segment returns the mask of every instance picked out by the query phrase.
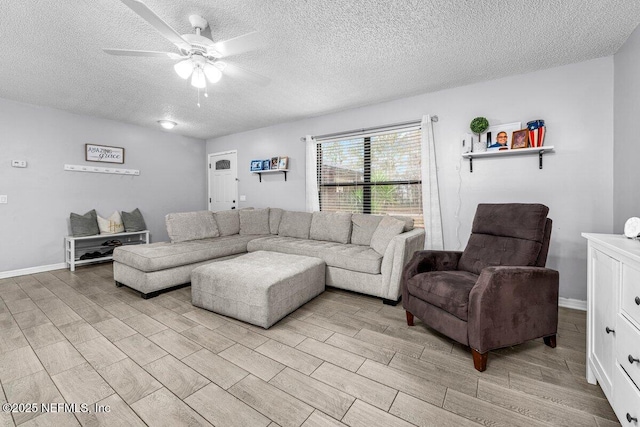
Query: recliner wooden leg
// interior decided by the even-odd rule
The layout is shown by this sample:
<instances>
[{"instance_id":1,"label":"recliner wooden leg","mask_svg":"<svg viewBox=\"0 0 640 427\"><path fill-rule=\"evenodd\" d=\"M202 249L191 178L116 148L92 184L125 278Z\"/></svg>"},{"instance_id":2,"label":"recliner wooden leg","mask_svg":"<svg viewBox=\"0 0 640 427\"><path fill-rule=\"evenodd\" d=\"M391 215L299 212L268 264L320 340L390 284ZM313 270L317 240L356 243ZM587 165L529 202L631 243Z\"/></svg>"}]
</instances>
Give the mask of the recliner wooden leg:
<instances>
[{"instance_id":1,"label":"recliner wooden leg","mask_svg":"<svg viewBox=\"0 0 640 427\"><path fill-rule=\"evenodd\" d=\"M555 348L556 346L556 334L549 336L543 338L545 345L550 346L548 347Z\"/></svg>"},{"instance_id":2,"label":"recliner wooden leg","mask_svg":"<svg viewBox=\"0 0 640 427\"><path fill-rule=\"evenodd\" d=\"M406 311L406 315L407 325L410 326L414 326L414 315L408 311Z\"/></svg>"},{"instance_id":3,"label":"recliner wooden leg","mask_svg":"<svg viewBox=\"0 0 640 427\"><path fill-rule=\"evenodd\" d=\"M488 352L484 353L480 353L476 350L472 348L471 351L473 359L475 369L481 372L485 371L486 369L487 360L488 356Z\"/></svg>"}]
</instances>

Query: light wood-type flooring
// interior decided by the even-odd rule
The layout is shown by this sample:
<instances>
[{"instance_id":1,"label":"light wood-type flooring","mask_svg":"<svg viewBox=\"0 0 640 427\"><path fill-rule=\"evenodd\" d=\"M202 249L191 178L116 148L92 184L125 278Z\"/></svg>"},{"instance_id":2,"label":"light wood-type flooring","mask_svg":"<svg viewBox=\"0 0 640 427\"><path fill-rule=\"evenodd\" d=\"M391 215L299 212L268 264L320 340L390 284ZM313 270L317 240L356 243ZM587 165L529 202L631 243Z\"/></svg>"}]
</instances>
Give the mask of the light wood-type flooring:
<instances>
[{"instance_id":1,"label":"light wood-type flooring","mask_svg":"<svg viewBox=\"0 0 640 427\"><path fill-rule=\"evenodd\" d=\"M0 412L0 425L60 426L71 425L175 426L186 425L245 426L476 426L611 426L619 424L600 388L585 381L585 313L561 308L557 349L546 347L541 339L491 353L485 373L475 371L468 350L417 322L415 327L407 327L403 308L382 305L382 300L331 288L267 330L191 306L189 286L145 301L129 288L115 288L110 263L79 268L75 273L62 270L0 280L0 401L13 404L76 403L76 412L67 412L59 405L59 412ZM94 412L96 407L109 408L109 412ZM86 404L91 413L83 413L81 404Z\"/></svg>"}]
</instances>

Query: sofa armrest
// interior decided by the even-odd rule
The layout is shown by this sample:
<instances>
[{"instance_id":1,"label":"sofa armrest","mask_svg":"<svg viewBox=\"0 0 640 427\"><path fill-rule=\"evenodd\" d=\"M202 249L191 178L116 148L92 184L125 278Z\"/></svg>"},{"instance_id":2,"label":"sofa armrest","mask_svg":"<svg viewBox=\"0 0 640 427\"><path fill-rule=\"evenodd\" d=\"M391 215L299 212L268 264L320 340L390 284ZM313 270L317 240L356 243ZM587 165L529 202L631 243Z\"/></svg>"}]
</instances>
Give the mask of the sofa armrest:
<instances>
[{"instance_id":1,"label":"sofa armrest","mask_svg":"<svg viewBox=\"0 0 640 427\"><path fill-rule=\"evenodd\" d=\"M400 287L402 272L403 268L409 261L414 252L418 251L424 248L425 232L423 228L417 228L396 236L392 239L386 250L382 261L381 272L383 277L382 288L382 297L391 300L398 300L401 293Z\"/></svg>"},{"instance_id":2,"label":"sofa armrest","mask_svg":"<svg viewBox=\"0 0 640 427\"><path fill-rule=\"evenodd\" d=\"M469 346L482 353L499 348L519 344L528 340L557 334L558 312L559 274L556 270L539 267L523 267L502 266L484 268L469 295L468 324Z\"/></svg>"}]
</instances>

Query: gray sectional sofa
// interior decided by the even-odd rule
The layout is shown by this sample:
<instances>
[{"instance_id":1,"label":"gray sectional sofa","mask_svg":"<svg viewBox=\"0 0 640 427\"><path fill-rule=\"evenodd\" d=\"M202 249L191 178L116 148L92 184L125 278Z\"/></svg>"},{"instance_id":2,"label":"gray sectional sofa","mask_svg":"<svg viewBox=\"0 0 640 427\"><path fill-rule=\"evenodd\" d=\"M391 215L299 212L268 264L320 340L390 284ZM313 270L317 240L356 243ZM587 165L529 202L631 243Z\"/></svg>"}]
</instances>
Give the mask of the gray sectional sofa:
<instances>
[{"instance_id":1,"label":"gray sectional sofa","mask_svg":"<svg viewBox=\"0 0 640 427\"><path fill-rule=\"evenodd\" d=\"M138 291L146 298L157 295L162 290L190 283L192 271L199 266L256 251L268 251L321 258L326 264L326 285L380 297L386 302L397 303L401 294L401 276L403 268L415 251L423 249L425 237L424 228L413 228L412 218L360 214L317 212L312 213L287 211L275 208L234 210L215 212L205 211L169 214L166 218L167 230L172 242L163 242L146 245L124 246L115 249L113 257L114 278L117 285L125 285Z\"/></svg>"}]
</instances>

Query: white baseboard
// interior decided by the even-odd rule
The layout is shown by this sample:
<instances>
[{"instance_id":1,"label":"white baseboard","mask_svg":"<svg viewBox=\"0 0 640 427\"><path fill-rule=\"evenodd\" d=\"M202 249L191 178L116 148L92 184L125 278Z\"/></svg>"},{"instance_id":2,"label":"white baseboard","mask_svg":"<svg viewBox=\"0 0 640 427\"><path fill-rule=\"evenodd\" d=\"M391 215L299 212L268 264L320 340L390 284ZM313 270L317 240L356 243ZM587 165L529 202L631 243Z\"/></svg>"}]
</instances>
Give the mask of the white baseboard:
<instances>
[{"instance_id":1,"label":"white baseboard","mask_svg":"<svg viewBox=\"0 0 640 427\"><path fill-rule=\"evenodd\" d=\"M569 298L559 297L559 306L561 307L579 310L583 311L587 311L587 301L585 300L581 300L573 299Z\"/></svg>"},{"instance_id":2,"label":"white baseboard","mask_svg":"<svg viewBox=\"0 0 640 427\"><path fill-rule=\"evenodd\" d=\"M48 265L33 267L23 269L1 272L0 273L0 279L6 278L26 275L44 272L66 268L66 263L62 263L52 264Z\"/></svg>"}]
</instances>

